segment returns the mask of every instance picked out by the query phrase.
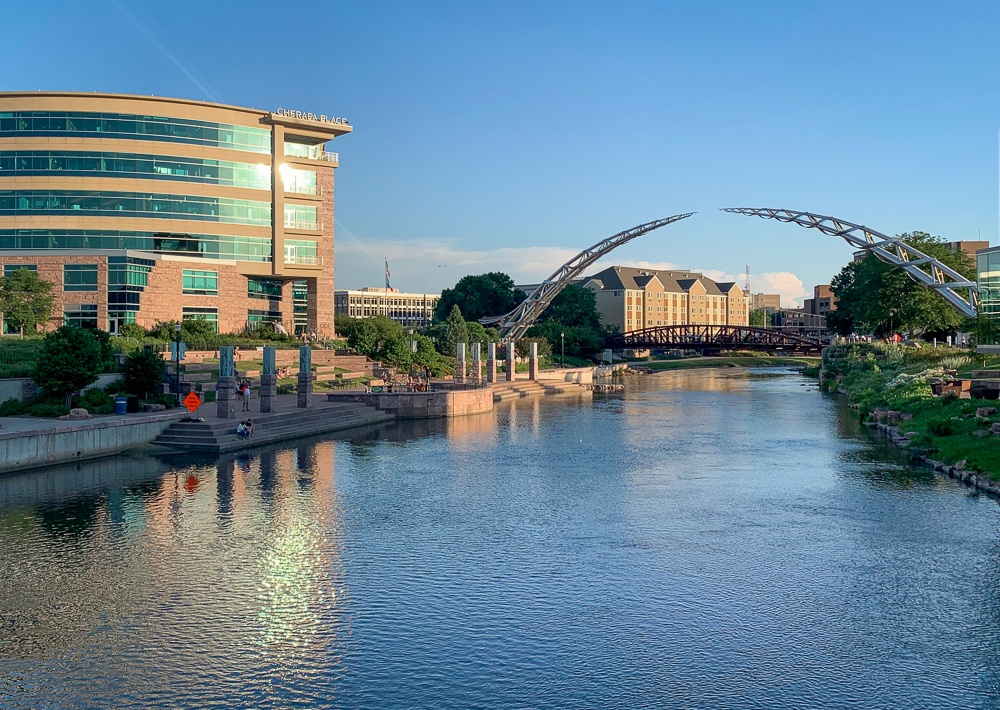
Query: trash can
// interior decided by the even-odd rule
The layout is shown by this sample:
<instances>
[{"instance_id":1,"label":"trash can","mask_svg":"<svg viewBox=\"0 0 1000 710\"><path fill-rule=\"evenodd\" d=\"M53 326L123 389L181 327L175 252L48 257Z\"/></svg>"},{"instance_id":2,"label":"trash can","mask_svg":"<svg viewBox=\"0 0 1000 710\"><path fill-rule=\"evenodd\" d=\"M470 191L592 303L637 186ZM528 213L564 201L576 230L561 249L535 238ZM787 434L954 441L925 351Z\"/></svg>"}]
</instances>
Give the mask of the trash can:
<instances>
[{"instance_id":1,"label":"trash can","mask_svg":"<svg viewBox=\"0 0 1000 710\"><path fill-rule=\"evenodd\" d=\"M127 414L127 408L128 398L124 396L117 396L115 399L115 414Z\"/></svg>"},{"instance_id":2,"label":"trash can","mask_svg":"<svg viewBox=\"0 0 1000 710\"><path fill-rule=\"evenodd\" d=\"M140 408L139 405L139 398L134 396L130 396L127 398L127 402L126 409L127 413L138 413Z\"/></svg>"}]
</instances>

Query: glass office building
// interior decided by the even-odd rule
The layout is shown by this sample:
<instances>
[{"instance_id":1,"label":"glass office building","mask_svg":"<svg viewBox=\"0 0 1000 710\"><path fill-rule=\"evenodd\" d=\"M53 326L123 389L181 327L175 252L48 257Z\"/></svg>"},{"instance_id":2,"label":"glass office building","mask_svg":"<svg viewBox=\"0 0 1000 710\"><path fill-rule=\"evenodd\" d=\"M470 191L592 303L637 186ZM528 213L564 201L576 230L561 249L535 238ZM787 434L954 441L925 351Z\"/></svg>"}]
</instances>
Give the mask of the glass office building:
<instances>
[{"instance_id":1,"label":"glass office building","mask_svg":"<svg viewBox=\"0 0 1000 710\"><path fill-rule=\"evenodd\" d=\"M50 324L83 323L116 332L125 322L149 326L160 320L202 318L227 333L261 322L280 323L284 330L333 335L333 187L338 155L327 150L328 142L353 130L344 119L279 110L265 111L189 100L127 95L32 92L0 92L0 261L6 273L27 267L54 284L58 311Z\"/></svg>"}]
</instances>

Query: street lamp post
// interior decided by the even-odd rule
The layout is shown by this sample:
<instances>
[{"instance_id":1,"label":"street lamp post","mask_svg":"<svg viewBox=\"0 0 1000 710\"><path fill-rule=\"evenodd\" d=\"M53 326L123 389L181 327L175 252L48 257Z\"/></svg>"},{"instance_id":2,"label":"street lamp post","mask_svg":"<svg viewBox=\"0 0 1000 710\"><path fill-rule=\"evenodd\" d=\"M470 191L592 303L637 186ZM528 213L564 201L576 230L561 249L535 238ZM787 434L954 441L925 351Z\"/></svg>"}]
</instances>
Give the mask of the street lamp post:
<instances>
[{"instance_id":1,"label":"street lamp post","mask_svg":"<svg viewBox=\"0 0 1000 710\"><path fill-rule=\"evenodd\" d=\"M564 337L564 333L560 332L561 346L560 368L565 368L565 360Z\"/></svg>"},{"instance_id":2,"label":"street lamp post","mask_svg":"<svg viewBox=\"0 0 1000 710\"><path fill-rule=\"evenodd\" d=\"M408 332L409 336L409 343L411 355L410 376L413 377L413 367L414 363L413 359L413 355L415 355L417 350L417 342L414 336L414 331L411 327Z\"/></svg>"},{"instance_id":3,"label":"street lamp post","mask_svg":"<svg viewBox=\"0 0 1000 710\"><path fill-rule=\"evenodd\" d=\"M182 326L180 322L176 322L174 327L175 333L175 376L176 390L175 388L177 402L180 403L180 373L179 369L180 353L180 339Z\"/></svg>"}]
</instances>

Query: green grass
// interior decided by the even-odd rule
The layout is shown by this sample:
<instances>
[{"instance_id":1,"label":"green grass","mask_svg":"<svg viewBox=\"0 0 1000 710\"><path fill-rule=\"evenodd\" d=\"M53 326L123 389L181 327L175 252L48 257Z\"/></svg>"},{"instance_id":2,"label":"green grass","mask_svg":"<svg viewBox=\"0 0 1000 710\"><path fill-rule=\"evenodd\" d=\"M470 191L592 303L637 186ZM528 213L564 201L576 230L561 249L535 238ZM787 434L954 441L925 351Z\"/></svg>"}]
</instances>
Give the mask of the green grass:
<instances>
[{"instance_id":1,"label":"green grass","mask_svg":"<svg viewBox=\"0 0 1000 710\"><path fill-rule=\"evenodd\" d=\"M820 362L820 358L807 356L795 357L788 357L720 356L718 357L706 357L686 358L674 360L664 360L633 363L657 371L668 370L713 367L782 367L815 366Z\"/></svg>"}]
</instances>

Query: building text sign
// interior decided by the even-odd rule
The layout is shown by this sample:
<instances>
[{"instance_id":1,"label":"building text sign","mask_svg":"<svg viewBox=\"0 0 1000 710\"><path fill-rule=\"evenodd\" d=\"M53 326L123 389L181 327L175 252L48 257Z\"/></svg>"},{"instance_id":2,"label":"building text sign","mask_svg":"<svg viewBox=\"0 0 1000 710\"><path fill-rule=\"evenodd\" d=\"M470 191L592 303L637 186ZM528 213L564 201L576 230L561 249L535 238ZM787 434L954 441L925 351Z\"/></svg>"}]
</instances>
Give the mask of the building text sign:
<instances>
[{"instance_id":1,"label":"building text sign","mask_svg":"<svg viewBox=\"0 0 1000 710\"><path fill-rule=\"evenodd\" d=\"M350 125L348 120L343 117L335 117L322 114L318 115L310 112L309 113L279 108L274 113L277 115L289 118L301 119L331 124L344 125Z\"/></svg>"}]
</instances>

